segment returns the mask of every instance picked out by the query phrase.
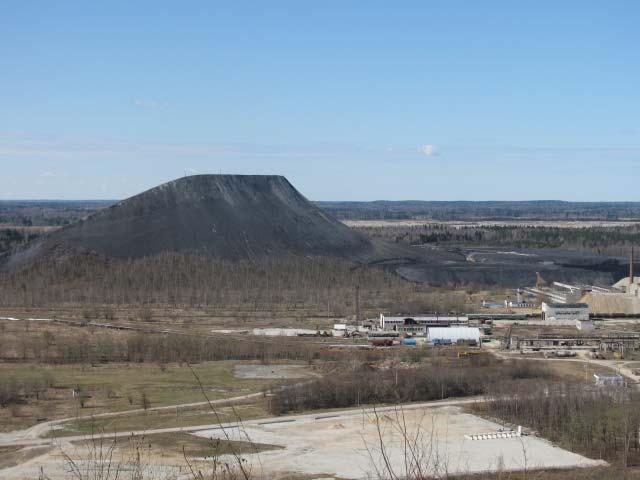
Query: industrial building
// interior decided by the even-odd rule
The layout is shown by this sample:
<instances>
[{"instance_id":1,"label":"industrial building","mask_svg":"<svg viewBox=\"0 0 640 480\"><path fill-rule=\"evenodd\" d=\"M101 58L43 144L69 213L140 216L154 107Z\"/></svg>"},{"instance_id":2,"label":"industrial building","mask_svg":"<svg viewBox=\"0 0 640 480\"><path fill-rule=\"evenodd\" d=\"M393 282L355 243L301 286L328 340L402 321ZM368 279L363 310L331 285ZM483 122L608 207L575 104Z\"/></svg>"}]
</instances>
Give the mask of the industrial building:
<instances>
[{"instance_id":1,"label":"industrial building","mask_svg":"<svg viewBox=\"0 0 640 480\"><path fill-rule=\"evenodd\" d=\"M539 305L533 302L529 302L525 301L525 291L519 287L516 291L516 299L517 300L513 301L507 298L504 302L506 308L537 308Z\"/></svg>"},{"instance_id":2,"label":"industrial building","mask_svg":"<svg viewBox=\"0 0 640 480\"><path fill-rule=\"evenodd\" d=\"M619 293L615 289L606 287L600 287L592 285L575 285L558 282L554 282L549 286L539 286L522 289L526 294L555 303L579 303L585 295L594 291L603 293L610 292L614 292Z\"/></svg>"},{"instance_id":3,"label":"industrial building","mask_svg":"<svg viewBox=\"0 0 640 480\"><path fill-rule=\"evenodd\" d=\"M640 289L640 277L635 276L634 271L635 266L634 257L634 251L633 246L630 253L629 272L629 276L621 280L614 285L614 287L619 289L628 294L635 297L639 297Z\"/></svg>"},{"instance_id":4,"label":"industrial building","mask_svg":"<svg viewBox=\"0 0 640 480\"><path fill-rule=\"evenodd\" d=\"M427 340L435 345L463 344L476 345L480 345L480 329L476 327L454 326L456 327L429 327L427 331Z\"/></svg>"},{"instance_id":5,"label":"industrial building","mask_svg":"<svg viewBox=\"0 0 640 480\"><path fill-rule=\"evenodd\" d=\"M401 316L387 317L381 313L379 323L379 329L386 331L390 331L414 335L426 335L428 327L439 327L462 326L468 325L469 320L467 316L440 316L436 315L428 316Z\"/></svg>"},{"instance_id":6,"label":"industrial building","mask_svg":"<svg viewBox=\"0 0 640 480\"><path fill-rule=\"evenodd\" d=\"M589 306L585 303L548 303L542 302L542 320L551 322L556 321L571 321L569 322L585 321L589 321Z\"/></svg>"},{"instance_id":7,"label":"industrial building","mask_svg":"<svg viewBox=\"0 0 640 480\"><path fill-rule=\"evenodd\" d=\"M371 330L370 325L351 325L340 323L342 324L334 324L332 331L332 336L337 337L355 337L362 336L368 334Z\"/></svg>"},{"instance_id":8,"label":"industrial building","mask_svg":"<svg viewBox=\"0 0 640 480\"><path fill-rule=\"evenodd\" d=\"M531 316L523 313L495 313L483 312L481 313L470 313L466 315L468 319L471 323L475 322L484 323L489 321L504 320L526 321Z\"/></svg>"},{"instance_id":9,"label":"industrial building","mask_svg":"<svg viewBox=\"0 0 640 480\"><path fill-rule=\"evenodd\" d=\"M596 348L605 351L616 351L623 352L627 350L637 350L640 346L640 334L629 332L627 333L611 333L605 334L583 333L571 334L555 333L527 335L510 334L506 340L508 348L514 350L541 350L556 349L560 347L576 349L587 349Z\"/></svg>"},{"instance_id":10,"label":"industrial building","mask_svg":"<svg viewBox=\"0 0 640 480\"><path fill-rule=\"evenodd\" d=\"M640 277L634 276L632 280L631 277L626 277L622 279L613 285L613 288L617 289L624 293L625 293L634 297L640 297Z\"/></svg>"},{"instance_id":11,"label":"industrial building","mask_svg":"<svg viewBox=\"0 0 640 480\"><path fill-rule=\"evenodd\" d=\"M584 293L581 287L576 286L576 288L565 288L555 284L552 286L538 286L524 289L524 293L535 296L541 299L547 299L552 302L557 303L574 303L579 301Z\"/></svg>"},{"instance_id":12,"label":"industrial building","mask_svg":"<svg viewBox=\"0 0 640 480\"><path fill-rule=\"evenodd\" d=\"M629 262L629 275L611 286L575 285L558 282L549 284L539 277L535 287L520 289L516 291L518 300L523 300L523 293L530 297L535 297L549 304L565 304L588 303L590 316L611 317L640 317L640 277L634 275L635 262L632 249Z\"/></svg>"}]
</instances>

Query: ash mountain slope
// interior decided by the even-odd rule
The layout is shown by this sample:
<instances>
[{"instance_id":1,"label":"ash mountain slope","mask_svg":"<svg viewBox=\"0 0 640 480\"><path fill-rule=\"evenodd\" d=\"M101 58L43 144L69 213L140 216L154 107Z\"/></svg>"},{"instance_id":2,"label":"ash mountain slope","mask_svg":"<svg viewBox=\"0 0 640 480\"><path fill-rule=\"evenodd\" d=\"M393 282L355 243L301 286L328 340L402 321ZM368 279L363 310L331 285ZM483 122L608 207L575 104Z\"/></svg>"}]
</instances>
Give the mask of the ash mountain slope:
<instances>
[{"instance_id":1,"label":"ash mountain slope","mask_svg":"<svg viewBox=\"0 0 640 480\"><path fill-rule=\"evenodd\" d=\"M0 261L0 270L15 270L42 259L56 260L80 253L96 254L106 258L125 259L148 257L167 252L204 254L226 260L251 260L290 256L314 256L342 258L355 264L376 265L396 272L408 280L439 286L448 285L481 284L516 286L533 285L538 271L549 281L564 281L610 285L625 273L624 259L552 249L505 251L489 248L457 249L412 247L401 243L368 237L337 220L306 199L283 176L235 175L195 175L168 182L96 212L84 219L34 241Z\"/></svg>"},{"instance_id":2,"label":"ash mountain slope","mask_svg":"<svg viewBox=\"0 0 640 480\"><path fill-rule=\"evenodd\" d=\"M11 257L8 263L19 265L48 254L70 251L88 252L118 258L135 258L154 255L164 252L195 252L230 260L259 258L269 256L300 255L335 256L353 259L366 257L375 249L370 241L363 235L351 229L316 207L303 196L283 176L237 175L197 175L182 178L163 184L99 211L85 219L55 232Z\"/></svg>"}]
</instances>

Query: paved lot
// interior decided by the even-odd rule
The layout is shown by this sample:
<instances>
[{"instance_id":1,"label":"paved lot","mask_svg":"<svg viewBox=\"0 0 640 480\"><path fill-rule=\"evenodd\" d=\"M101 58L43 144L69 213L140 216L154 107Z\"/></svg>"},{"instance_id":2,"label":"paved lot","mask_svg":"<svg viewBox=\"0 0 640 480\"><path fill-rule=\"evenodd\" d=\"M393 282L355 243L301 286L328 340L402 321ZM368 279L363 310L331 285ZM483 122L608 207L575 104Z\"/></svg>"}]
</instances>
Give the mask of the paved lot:
<instances>
[{"instance_id":1,"label":"paved lot","mask_svg":"<svg viewBox=\"0 0 640 480\"><path fill-rule=\"evenodd\" d=\"M396 474L401 478L410 470L436 474L477 472L496 469L515 470L555 467L597 466L602 463L561 449L542 439L530 436L474 441L465 439L465 434L495 432L501 426L465 412L455 405L436 408L408 409L401 411L387 410L376 414L372 412L354 413L349 415L329 414L314 417L308 416L291 421L253 422L242 429L213 430L196 432L199 436L226 439L227 435L232 439L284 446L284 450L275 450L245 457L253 470L268 476L291 471L302 474L337 476L341 478L359 479L374 475L376 470L385 471L385 456ZM386 447L384 453L380 447L380 437Z\"/></svg>"},{"instance_id":2,"label":"paved lot","mask_svg":"<svg viewBox=\"0 0 640 480\"><path fill-rule=\"evenodd\" d=\"M131 435L150 435L156 433L187 432L208 438L235 439L284 446L283 450L275 450L245 457L254 472L268 478L277 478L279 473L294 472L323 477L366 478L377 469L384 469L383 455L379 445L382 438L389 463L399 477L404 476L406 463L413 469L421 468L423 472L460 473L490 470L520 470L524 468L531 469L546 467L591 467L602 463L559 449L543 439L529 437L474 441L465 439L464 435L471 433L492 433L501 427L497 424L463 412L461 406L483 400L478 397L406 405L401 411L396 406L376 409L357 409L250 420L243 423L242 430L238 424L209 425L130 432L94 436L108 446L115 437L123 439ZM50 479L57 480L68 478L64 460L60 454L60 449L77 458L87 458L87 452L78 451L71 443L89 440L84 435L56 440L31 438L11 441L4 445L53 446L48 454L41 455L17 467L0 470L0 478L10 480L37 478L42 467ZM163 473L159 478L181 478L185 471L185 462L166 458L154 460L149 468ZM404 444L403 430L413 440ZM404 447L413 445L419 447L412 451ZM376 426L380 424L380 437ZM405 463L405 452L409 461Z\"/></svg>"}]
</instances>

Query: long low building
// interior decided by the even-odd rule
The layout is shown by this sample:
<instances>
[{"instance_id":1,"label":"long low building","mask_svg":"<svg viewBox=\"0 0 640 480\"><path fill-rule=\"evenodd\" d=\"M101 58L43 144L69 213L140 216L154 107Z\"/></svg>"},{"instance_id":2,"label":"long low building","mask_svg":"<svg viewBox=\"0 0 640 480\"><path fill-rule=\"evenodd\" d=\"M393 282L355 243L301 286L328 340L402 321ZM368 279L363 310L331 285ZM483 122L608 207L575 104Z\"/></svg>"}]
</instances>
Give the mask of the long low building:
<instances>
[{"instance_id":1,"label":"long low building","mask_svg":"<svg viewBox=\"0 0 640 480\"><path fill-rule=\"evenodd\" d=\"M387 331L412 334L425 335L429 327L448 327L457 325L459 326L468 325L469 320L467 316L439 316L435 315L427 316L401 316L387 317L381 313L379 323L380 329Z\"/></svg>"},{"instance_id":2,"label":"long low building","mask_svg":"<svg viewBox=\"0 0 640 480\"><path fill-rule=\"evenodd\" d=\"M589 306L585 303L546 303L542 302L542 320L551 321L585 321L589 320Z\"/></svg>"},{"instance_id":3,"label":"long low building","mask_svg":"<svg viewBox=\"0 0 640 480\"><path fill-rule=\"evenodd\" d=\"M482 312L480 313L470 313L466 314L468 320L472 321L485 321L489 320L493 321L500 320L519 320L523 321L529 319L534 315L528 315L524 313L502 313Z\"/></svg>"},{"instance_id":4,"label":"long low building","mask_svg":"<svg viewBox=\"0 0 640 480\"><path fill-rule=\"evenodd\" d=\"M427 333L427 340L435 345L465 343L475 345L480 344L480 329L476 327L471 327L459 326L457 327L429 327Z\"/></svg>"},{"instance_id":5,"label":"long low building","mask_svg":"<svg viewBox=\"0 0 640 480\"><path fill-rule=\"evenodd\" d=\"M510 335L507 340L508 349L535 350L543 349L572 348L598 348L602 350L610 350L614 351L625 350L637 350L640 346L640 333L629 332L627 333L620 333L598 334L588 333L564 334L558 333L538 334L529 336L521 335Z\"/></svg>"}]
</instances>

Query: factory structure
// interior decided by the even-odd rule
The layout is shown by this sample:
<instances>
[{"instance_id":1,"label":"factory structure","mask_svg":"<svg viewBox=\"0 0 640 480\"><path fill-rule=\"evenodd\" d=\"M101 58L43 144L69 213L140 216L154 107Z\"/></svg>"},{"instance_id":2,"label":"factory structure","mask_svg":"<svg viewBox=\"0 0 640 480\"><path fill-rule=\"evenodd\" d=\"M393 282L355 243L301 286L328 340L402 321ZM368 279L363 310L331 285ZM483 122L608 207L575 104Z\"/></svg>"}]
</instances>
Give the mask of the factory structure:
<instances>
[{"instance_id":1,"label":"factory structure","mask_svg":"<svg viewBox=\"0 0 640 480\"><path fill-rule=\"evenodd\" d=\"M387 316L380 314L378 325L378 330L368 333L374 344L381 345L382 339L405 337L401 344L408 345L416 345L416 338L422 343L429 343L435 345L458 345L481 346L480 327L469 327L469 316L446 316L434 315L412 316Z\"/></svg>"},{"instance_id":2,"label":"factory structure","mask_svg":"<svg viewBox=\"0 0 640 480\"><path fill-rule=\"evenodd\" d=\"M635 276L635 264L634 252L632 248L629 261L629 275L610 286L602 286L556 282L548 283L538 274L535 286L516 290L516 302L505 300L505 306L513 308L523 308L541 304L542 318L551 321L586 321L590 317L640 317L640 277Z\"/></svg>"},{"instance_id":3,"label":"factory structure","mask_svg":"<svg viewBox=\"0 0 640 480\"><path fill-rule=\"evenodd\" d=\"M562 321L569 321L573 322L580 321L589 321L589 306L585 303L548 303L542 302L542 320L551 322Z\"/></svg>"},{"instance_id":4,"label":"factory structure","mask_svg":"<svg viewBox=\"0 0 640 480\"><path fill-rule=\"evenodd\" d=\"M629 276L608 287L558 282L548 283L538 273L535 287L517 289L515 301L505 300L504 304L483 302L483 308L473 313L459 314L386 315L382 312L379 317L360 322L357 312L355 324L335 323L332 329L321 330L289 329L254 329L253 335L341 337L346 340L359 338L367 343L347 342L331 344L329 348L370 348L419 345L480 347L485 343L499 339L501 348L525 351L553 351L559 356L566 353L575 355L576 350L588 350L589 354L600 355L608 351L623 358L626 351L640 351L640 333L632 331L604 329L602 321L611 318L640 318L640 277L634 276L634 257L631 253ZM493 327L505 326L506 335L493 338ZM539 331L531 327L543 327Z\"/></svg>"},{"instance_id":5,"label":"factory structure","mask_svg":"<svg viewBox=\"0 0 640 480\"><path fill-rule=\"evenodd\" d=\"M379 329L385 331L391 331L401 333L417 335L426 335L428 327L434 327L468 326L469 320L467 316L440 316L436 315L426 316L386 316L380 313L379 322Z\"/></svg>"},{"instance_id":6,"label":"factory structure","mask_svg":"<svg viewBox=\"0 0 640 480\"><path fill-rule=\"evenodd\" d=\"M525 335L509 334L505 341L505 347L511 350L532 351L539 351L565 349L576 350L595 350L621 352L637 350L640 345L640 333L628 332L613 333L602 334L590 333L578 333L574 334L560 333L538 333Z\"/></svg>"}]
</instances>

